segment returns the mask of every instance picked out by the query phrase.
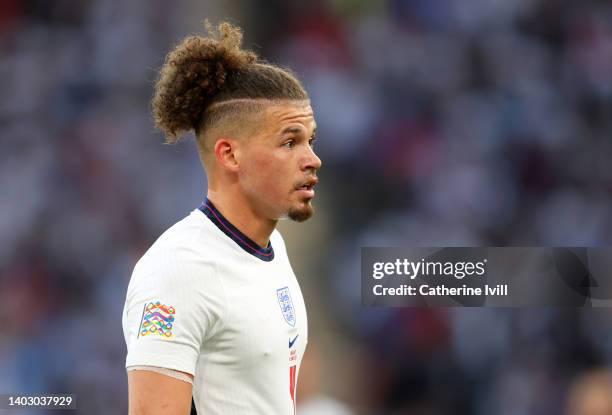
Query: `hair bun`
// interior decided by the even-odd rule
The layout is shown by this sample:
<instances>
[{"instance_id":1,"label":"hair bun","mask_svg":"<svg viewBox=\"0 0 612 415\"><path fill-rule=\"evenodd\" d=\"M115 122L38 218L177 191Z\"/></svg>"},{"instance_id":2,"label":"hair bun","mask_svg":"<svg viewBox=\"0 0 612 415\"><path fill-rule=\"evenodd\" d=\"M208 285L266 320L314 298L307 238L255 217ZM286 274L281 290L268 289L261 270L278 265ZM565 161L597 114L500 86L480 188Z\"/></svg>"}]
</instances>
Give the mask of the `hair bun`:
<instances>
[{"instance_id":1,"label":"hair bun","mask_svg":"<svg viewBox=\"0 0 612 415\"><path fill-rule=\"evenodd\" d=\"M250 51L241 49L242 41L241 29L226 22L219 24L216 31L205 21L209 37L193 36L187 37L168 54L155 86L155 95L152 102L155 125L166 134L168 142L176 142L181 133L196 129L202 114L218 92L222 90L229 74L256 62L258 58L256 54Z\"/></svg>"}]
</instances>

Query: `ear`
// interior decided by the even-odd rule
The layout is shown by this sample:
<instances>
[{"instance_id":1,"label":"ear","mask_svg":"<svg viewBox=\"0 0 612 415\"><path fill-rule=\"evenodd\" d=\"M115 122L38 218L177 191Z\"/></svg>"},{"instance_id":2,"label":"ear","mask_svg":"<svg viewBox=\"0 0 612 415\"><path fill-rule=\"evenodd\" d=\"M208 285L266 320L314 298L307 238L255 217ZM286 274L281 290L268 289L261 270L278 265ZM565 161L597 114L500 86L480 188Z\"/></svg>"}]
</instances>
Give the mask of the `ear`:
<instances>
[{"instance_id":1,"label":"ear","mask_svg":"<svg viewBox=\"0 0 612 415\"><path fill-rule=\"evenodd\" d=\"M224 138L222 138L217 140L215 144L214 151L215 157L218 163L223 167L235 173L238 169L238 155L239 151L238 146L238 142L235 140Z\"/></svg>"}]
</instances>

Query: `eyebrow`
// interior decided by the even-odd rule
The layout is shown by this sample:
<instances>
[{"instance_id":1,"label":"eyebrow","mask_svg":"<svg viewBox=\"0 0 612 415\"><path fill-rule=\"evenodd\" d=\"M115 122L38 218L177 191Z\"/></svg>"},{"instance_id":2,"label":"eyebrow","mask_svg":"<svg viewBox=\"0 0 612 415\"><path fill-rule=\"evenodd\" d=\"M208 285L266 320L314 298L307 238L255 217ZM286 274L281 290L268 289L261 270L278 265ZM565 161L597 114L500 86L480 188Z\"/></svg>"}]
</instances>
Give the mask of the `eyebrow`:
<instances>
[{"instance_id":1,"label":"eyebrow","mask_svg":"<svg viewBox=\"0 0 612 415\"><path fill-rule=\"evenodd\" d=\"M290 133L293 134L299 134L303 131L301 128L295 127L288 127L284 129L283 129L281 133L283 135ZM316 134L316 125L315 128L313 130L312 136L314 137Z\"/></svg>"},{"instance_id":2,"label":"eyebrow","mask_svg":"<svg viewBox=\"0 0 612 415\"><path fill-rule=\"evenodd\" d=\"M302 132L302 129L301 129L297 127L285 127L287 128L283 129L281 134L284 135L288 133L294 134L298 134Z\"/></svg>"}]
</instances>

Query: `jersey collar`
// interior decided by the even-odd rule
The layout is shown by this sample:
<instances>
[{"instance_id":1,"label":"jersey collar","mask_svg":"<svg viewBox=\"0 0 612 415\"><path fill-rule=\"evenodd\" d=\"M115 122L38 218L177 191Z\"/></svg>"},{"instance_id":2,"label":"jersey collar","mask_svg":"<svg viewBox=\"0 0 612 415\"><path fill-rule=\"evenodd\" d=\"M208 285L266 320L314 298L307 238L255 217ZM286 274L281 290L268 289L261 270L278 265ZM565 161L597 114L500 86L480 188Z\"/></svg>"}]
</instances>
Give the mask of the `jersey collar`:
<instances>
[{"instance_id":1,"label":"jersey collar","mask_svg":"<svg viewBox=\"0 0 612 415\"><path fill-rule=\"evenodd\" d=\"M271 241L266 248L260 246L245 235L225 218L216 208L210 200L206 198L199 208L221 231L229 237L243 249L248 253L266 262L272 261L274 257L274 253Z\"/></svg>"}]
</instances>

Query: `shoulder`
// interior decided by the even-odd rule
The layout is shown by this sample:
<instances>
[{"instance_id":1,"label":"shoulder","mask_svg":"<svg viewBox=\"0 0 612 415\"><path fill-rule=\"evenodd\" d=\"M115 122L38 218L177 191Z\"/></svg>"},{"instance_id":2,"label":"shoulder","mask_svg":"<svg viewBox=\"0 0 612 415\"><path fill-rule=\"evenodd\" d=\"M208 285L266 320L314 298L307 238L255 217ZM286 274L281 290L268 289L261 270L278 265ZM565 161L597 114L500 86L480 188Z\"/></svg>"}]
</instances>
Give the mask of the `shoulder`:
<instances>
[{"instance_id":1,"label":"shoulder","mask_svg":"<svg viewBox=\"0 0 612 415\"><path fill-rule=\"evenodd\" d=\"M211 237L205 218L199 211L192 211L189 215L172 226L161 235L137 262L131 280L144 279L151 280L157 278L163 278L166 283L176 279L184 279L195 274L201 277L214 271L214 242Z\"/></svg>"},{"instance_id":2,"label":"shoulder","mask_svg":"<svg viewBox=\"0 0 612 415\"><path fill-rule=\"evenodd\" d=\"M215 233L208 222L206 218L200 211L196 209L183 219L173 225L164 232L142 256L137 265L151 265L156 266L160 261L163 262L174 259L179 259L183 261L197 259L204 262L210 261L215 258L214 252L215 238Z\"/></svg>"},{"instance_id":3,"label":"shoulder","mask_svg":"<svg viewBox=\"0 0 612 415\"><path fill-rule=\"evenodd\" d=\"M207 237L206 222L193 211L189 216L178 222L162 234L140 259L135 266L128 287L126 301L127 307L140 306L149 301L160 301L165 304L196 310L201 314L209 311L216 316L222 315L225 304L225 291L217 274L217 268L213 255L207 249L211 243Z\"/></svg>"}]
</instances>

